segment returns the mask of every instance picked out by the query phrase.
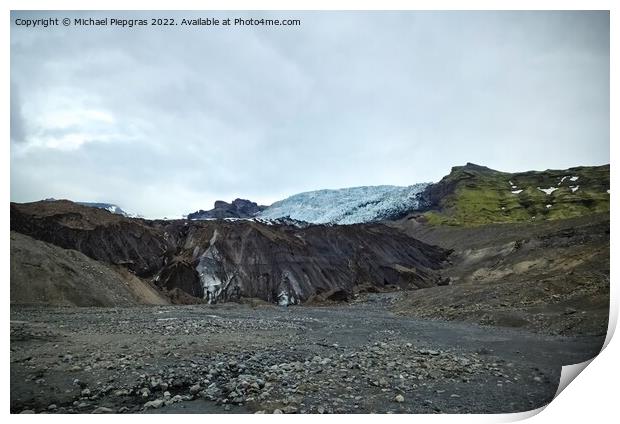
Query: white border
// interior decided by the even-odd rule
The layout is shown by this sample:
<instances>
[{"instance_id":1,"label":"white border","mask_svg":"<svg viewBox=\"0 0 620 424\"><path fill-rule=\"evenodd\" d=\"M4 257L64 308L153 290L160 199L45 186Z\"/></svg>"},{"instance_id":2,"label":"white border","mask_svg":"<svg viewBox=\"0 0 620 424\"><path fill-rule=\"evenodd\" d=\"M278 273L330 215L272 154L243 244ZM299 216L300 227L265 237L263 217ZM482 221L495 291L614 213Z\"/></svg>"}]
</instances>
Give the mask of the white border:
<instances>
[{"instance_id":1,"label":"white border","mask_svg":"<svg viewBox=\"0 0 620 424\"><path fill-rule=\"evenodd\" d=\"M297 1L271 0L254 1L250 0L223 1L177 0L169 2L154 0L147 2L131 0L89 1L66 0L50 1L4 0L1 7L4 11L1 35L1 46L4 65L1 70L4 98L0 106L1 119L4 136L0 172L2 179L0 190L5 205L0 211L0 222L4 223L0 245L0 258L2 262L5 317L9 319L9 195L10 161L9 157L10 133L9 97L10 77L10 10L268 10L501 10L611 10L611 107L610 111L611 121L610 144L612 163L618 154L618 123L612 117L619 117L618 108L618 50L620 45L617 14L620 9L617 1L535 0L518 1L468 0L443 0L431 1L413 0L353 1L301 0ZM576 383L571 384L545 409L518 414L478 415L418 415L390 416L382 415L380 419L401 422L468 422L472 423L491 422L510 422L531 417L531 422L589 422L598 421L607 422L617 415L617 390L619 347L617 340L611 339L618 317L618 291L612 282L611 294L610 330L606 341L608 345L577 379ZM200 422L207 420L221 420L232 421L254 419L262 422L294 419L308 422L316 420L317 416L226 416L211 416L194 415L182 417L183 421ZM10 386L9 361L9 348L5 345L2 393L5 404L5 414L9 413ZM75 422L84 420L84 416L27 416L11 415L9 419L17 421L46 420L61 422ZM616 215L617 172L615 166L611 166L612 215ZM613 216L611 228L612 239L611 258L619 257L614 242L616 238L616 216ZM158 416L145 416L150 421L168 422L172 417L164 415ZM133 421L140 418L135 415L116 415L114 420ZM9 327L6 322L3 327L3 340L9 341ZM339 421L343 417L333 416L322 416L321 421ZM346 416L361 421L374 420L369 416ZM92 416L93 421L109 421L110 416ZM611 267L611 281L615 282L616 268L613 261Z\"/></svg>"}]
</instances>

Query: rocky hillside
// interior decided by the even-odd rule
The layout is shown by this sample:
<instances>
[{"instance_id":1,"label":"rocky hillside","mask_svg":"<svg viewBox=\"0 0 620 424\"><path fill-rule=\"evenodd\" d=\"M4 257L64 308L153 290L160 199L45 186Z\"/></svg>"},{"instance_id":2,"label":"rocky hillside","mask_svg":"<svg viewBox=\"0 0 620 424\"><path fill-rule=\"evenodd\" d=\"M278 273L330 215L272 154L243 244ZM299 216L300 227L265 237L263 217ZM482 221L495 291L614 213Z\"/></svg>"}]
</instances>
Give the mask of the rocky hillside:
<instances>
[{"instance_id":1,"label":"rocky hillside","mask_svg":"<svg viewBox=\"0 0 620 424\"><path fill-rule=\"evenodd\" d=\"M128 306L142 304L168 304L167 299L155 288L138 278L122 273L116 272L104 264L94 260L75 250L65 249L32 238L16 232L11 232L10 249L10 296L11 304L34 304L73 306Z\"/></svg>"},{"instance_id":2,"label":"rocky hillside","mask_svg":"<svg viewBox=\"0 0 620 424\"><path fill-rule=\"evenodd\" d=\"M610 227L609 214L603 213L569 219L532 222L492 224L471 227L429 225L413 220L403 220L391 224L417 238L453 251L442 273L449 281L448 285L430 288L418 294L404 295L394 308L402 314L453 320L465 320L487 325L526 327L539 332L566 334L606 334L609 308L610 254Z\"/></svg>"},{"instance_id":3,"label":"rocky hillside","mask_svg":"<svg viewBox=\"0 0 620 424\"><path fill-rule=\"evenodd\" d=\"M245 199L234 199L231 204L224 201L216 201L214 204L214 208L208 211L202 210L188 214L187 218L192 220L211 219L236 218L250 218L254 217L267 208L267 206L263 206Z\"/></svg>"},{"instance_id":4,"label":"rocky hillside","mask_svg":"<svg viewBox=\"0 0 620 424\"><path fill-rule=\"evenodd\" d=\"M309 226L305 228L282 224L276 225L246 220L234 221L211 220L203 221L179 220L175 221L131 219L99 209L89 208L66 201L11 204L11 229L18 232L63 248L77 250L97 261L125 268L139 277L150 280L166 292L182 292L197 298L205 298L212 303L250 297L281 304L293 304L314 299L331 299L345 300L355 291L429 287L441 282L440 269L447 256L446 251L415 240L397 230L380 224L351 226Z\"/></svg>"},{"instance_id":5,"label":"rocky hillside","mask_svg":"<svg viewBox=\"0 0 620 424\"><path fill-rule=\"evenodd\" d=\"M109 212L117 214L128 217L132 217L133 215L125 211L117 205L109 203L89 202L76 202L77 204L90 207L102 209L109 211ZM58 201L58 199L52 198L48 198L43 201Z\"/></svg>"},{"instance_id":6,"label":"rocky hillside","mask_svg":"<svg viewBox=\"0 0 620 424\"><path fill-rule=\"evenodd\" d=\"M532 171L517 173L506 173L469 163L467 165L453 168L450 174L437 183L428 186L421 194L421 213L418 217L432 224L463 225L468 226L492 223L506 223L564 219L609 211L609 165L592 167L579 167L562 170Z\"/></svg>"}]
</instances>

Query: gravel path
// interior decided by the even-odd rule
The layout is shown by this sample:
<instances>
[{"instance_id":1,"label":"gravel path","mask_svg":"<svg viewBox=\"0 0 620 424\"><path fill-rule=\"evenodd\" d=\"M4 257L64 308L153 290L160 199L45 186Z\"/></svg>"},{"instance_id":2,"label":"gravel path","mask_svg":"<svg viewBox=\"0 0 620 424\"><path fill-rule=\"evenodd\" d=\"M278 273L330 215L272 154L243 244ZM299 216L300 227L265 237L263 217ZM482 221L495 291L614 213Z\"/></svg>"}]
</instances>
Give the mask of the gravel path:
<instances>
[{"instance_id":1,"label":"gravel path","mask_svg":"<svg viewBox=\"0 0 620 424\"><path fill-rule=\"evenodd\" d=\"M89 413L93 412L162 413L416 413L516 412L533 409L551 401L557 388L561 366L584 361L599 353L604 337L567 338L529 333L521 330L417 319L393 315L387 310L393 299L392 294L370 295L364 302L322 307L251 307L237 304L119 308L11 308L11 412Z\"/></svg>"}]
</instances>

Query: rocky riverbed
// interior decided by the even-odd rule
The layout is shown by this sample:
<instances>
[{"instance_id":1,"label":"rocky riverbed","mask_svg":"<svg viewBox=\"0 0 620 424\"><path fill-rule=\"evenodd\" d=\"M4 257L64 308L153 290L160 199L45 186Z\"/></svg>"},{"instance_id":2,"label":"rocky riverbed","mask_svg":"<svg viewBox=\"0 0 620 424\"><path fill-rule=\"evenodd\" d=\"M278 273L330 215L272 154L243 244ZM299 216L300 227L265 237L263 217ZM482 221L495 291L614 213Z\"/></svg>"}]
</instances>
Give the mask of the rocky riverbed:
<instances>
[{"instance_id":1,"label":"rocky riverbed","mask_svg":"<svg viewBox=\"0 0 620 424\"><path fill-rule=\"evenodd\" d=\"M605 336L573 338L536 334L521 330L422 319L395 315L388 310L399 294L372 294L350 304L313 307L248 306L239 304L105 308L11 307L11 413L452 413L484 413L517 412L537 408L549 402L556 392L562 365L580 362L597 355Z\"/></svg>"}]
</instances>

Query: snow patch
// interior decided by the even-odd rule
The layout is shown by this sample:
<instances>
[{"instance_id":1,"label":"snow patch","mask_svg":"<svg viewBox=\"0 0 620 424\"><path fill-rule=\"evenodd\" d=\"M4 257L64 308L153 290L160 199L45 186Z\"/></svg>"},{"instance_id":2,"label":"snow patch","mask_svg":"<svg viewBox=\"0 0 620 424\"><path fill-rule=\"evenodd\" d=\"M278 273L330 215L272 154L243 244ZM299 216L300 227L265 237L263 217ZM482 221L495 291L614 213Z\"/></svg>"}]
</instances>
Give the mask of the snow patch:
<instances>
[{"instance_id":1,"label":"snow patch","mask_svg":"<svg viewBox=\"0 0 620 424\"><path fill-rule=\"evenodd\" d=\"M549 195L558 189L559 188L553 187L545 188L537 187L538 189L539 190L545 193L547 194L545 195Z\"/></svg>"},{"instance_id":2,"label":"snow patch","mask_svg":"<svg viewBox=\"0 0 620 424\"><path fill-rule=\"evenodd\" d=\"M218 233L217 229L215 229L213 234L209 242L209 245L210 247L213 246L217 239Z\"/></svg>"},{"instance_id":3,"label":"snow patch","mask_svg":"<svg viewBox=\"0 0 620 424\"><path fill-rule=\"evenodd\" d=\"M571 186L569 187L573 193L575 192L579 189L579 185L575 186Z\"/></svg>"},{"instance_id":4,"label":"snow patch","mask_svg":"<svg viewBox=\"0 0 620 424\"><path fill-rule=\"evenodd\" d=\"M552 207L552 205L551 204L547 204L546 207L548 209Z\"/></svg>"},{"instance_id":5,"label":"snow patch","mask_svg":"<svg viewBox=\"0 0 620 424\"><path fill-rule=\"evenodd\" d=\"M518 190L514 190L510 192L513 194L518 194L522 192L524 190L520 189Z\"/></svg>"},{"instance_id":6,"label":"snow patch","mask_svg":"<svg viewBox=\"0 0 620 424\"><path fill-rule=\"evenodd\" d=\"M287 225L294 226L300 228L304 228L310 225L308 222L292 219L287 217L272 219L252 217L250 218L193 218L189 220L196 221L216 221L221 220L229 222L255 222L261 224L270 226L277 225Z\"/></svg>"},{"instance_id":7,"label":"snow patch","mask_svg":"<svg viewBox=\"0 0 620 424\"><path fill-rule=\"evenodd\" d=\"M570 181L574 182L578 180L579 178L579 176L571 176L570 179Z\"/></svg>"}]
</instances>

